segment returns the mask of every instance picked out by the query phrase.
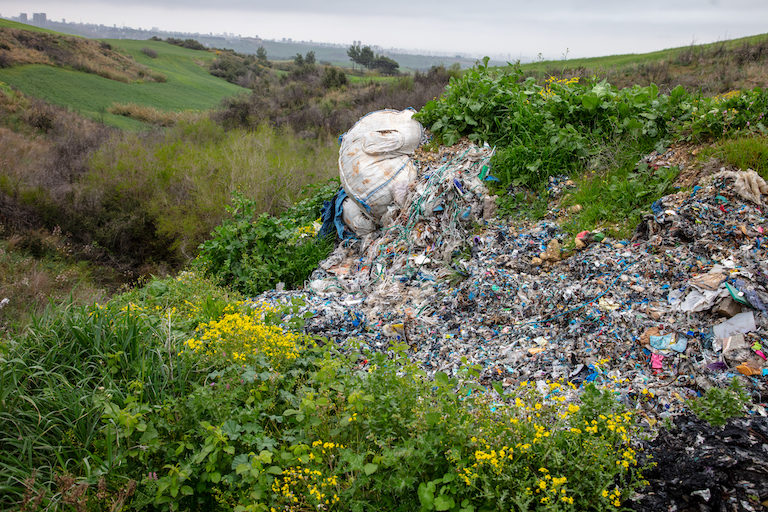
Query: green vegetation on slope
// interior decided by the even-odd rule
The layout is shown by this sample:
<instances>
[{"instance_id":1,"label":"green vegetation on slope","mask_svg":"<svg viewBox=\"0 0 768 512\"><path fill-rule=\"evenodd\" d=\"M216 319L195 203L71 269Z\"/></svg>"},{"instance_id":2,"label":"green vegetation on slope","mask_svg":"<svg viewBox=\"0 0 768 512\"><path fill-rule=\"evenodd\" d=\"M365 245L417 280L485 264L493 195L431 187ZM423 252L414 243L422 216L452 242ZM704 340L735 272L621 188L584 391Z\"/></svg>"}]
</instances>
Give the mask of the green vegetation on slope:
<instances>
[{"instance_id":1,"label":"green vegetation on slope","mask_svg":"<svg viewBox=\"0 0 768 512\"><path fill-rule=\"evenodd\" d=\"M557 60L546 60L521 64L522 71L528 74L547 71L555 69L575 69L579 68L596 69L622 68L628 66L651 63L666 60L685 60L695 53L713 50L734 50L745 44L754 44L768 41L768 34L761 34L747 37L706 44L673 48L638 54L623 54L598 57Z\"/></svg>"},{"instance_id":2,"label":"green vegetation on slope","mask_svg":"<svg viewBox=\"0 0 768 512\"><path fill-rule=\"evenodd\" d=\"M39 27L31 25L21 23L6 19L0 18L0 28L7 28L23 30L53 34L63 35L62 33Z\"/></svg>"},{"instance_id":3,"label":"green vegetation on slope","mask_svg":"<svg viewBox=\"0 0 768 512\"><path fill-rule=\"evenodd\" d=\"M549 178L556 175L580 176L587 170L596 173L585 178L577 195L586 203L572 229L591 229L602 223L620 224L618 235L633 229L644 207L672 190L675 178L635 167L640 157L675 140L706 141L728 136L768 133L764 120L768 104L768 91L758 88L711 98L692 95L679 85L668 94L661 94L655 85L619 89L604 81L548 78L542 86L533 78L522 79L522 70L514 66L503 71L481 66L451 82L440 99L428 103L415 117L430 127L440 139L451 145L463 135L476 142L485 141L497 147L492 163L502 209L508 212L520 209L518 187L528 188L538 197L546 197Z\"/></svg>"},{"instance_id":4,"label":"green vegetation on slope","mask_svg":"<svg viewBox=\"0 0 768 512\"><path fill-rule=\"evenodd\" d=\"M667 92L680 85L691 91L699 91L705 94L716 94L738 89L748 89L768 83L768 34L754 36L702 45L693 45L642 54L631 54L582 59L528 63L522 66L524 73L540 80L553 76L569 78L573 77L605 79L620 88L634 86L655 84L662 92Z\"/></svg>"},{"instance_id":5,"label":"green vegetation on slope","mask_svg":"<svg viewBox=\"0 0 768 512\"><path fill-rule=\"evenodd\" d=\"M248 91L209 74L206 65L216 56L212 53L185 49L165 43L150 41L128 41L116 40L108 42L115 48L125 52L147 67L166 76L167 81L160 83L125 83L107 79L92 74L44 65L29 65L0 69L0 80L16 88L24 93L79 112L88 117L121 128L137 129L147 125L125 117L112 115L107 111L113 103L130 103L149 106L162 110L176 111L195 110L208 110L218 105L223 98ZM157 51L157 58L151 58L141 52L144 47Z\"/></svg>"}]
</instances>

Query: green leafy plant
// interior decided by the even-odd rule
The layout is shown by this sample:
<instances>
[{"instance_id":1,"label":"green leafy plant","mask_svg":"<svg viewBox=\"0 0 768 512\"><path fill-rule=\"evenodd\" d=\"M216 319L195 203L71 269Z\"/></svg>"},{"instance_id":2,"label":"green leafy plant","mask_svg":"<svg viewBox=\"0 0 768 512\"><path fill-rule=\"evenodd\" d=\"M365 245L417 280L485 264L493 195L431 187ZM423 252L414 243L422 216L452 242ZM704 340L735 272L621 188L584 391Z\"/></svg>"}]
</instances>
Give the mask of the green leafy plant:
<instances>
[{"instance_id":1,"label":"green leafy plant","mask_svg":"<svg viewBox=\"0 0 768 512\"><path fill-rule=\"evenodd\" d=\"M689 401L690 408L698 417L717 427L724 425L729 419L742 416L745 410L745 406L749 403L749 397L741 383L735 377L726 389L714 387L707 390L703 396Z\"/></svg>"},{"instance_id":2,"label":"green leafy plant","mask_svg":"<svg viewBox=\"0 0 768 512\"><path fill-rule=\"evenodd\" d=\"M332 198L336 185L333 181L329 186L321 187L311 196L287 211L278 218L264 213L257 217L257 203L238 194L233 200L234 206L227 208L232 216L213 231L212 238L200 245L200 254L195 262L196 266L219 281L247 294L255 294L274 287L281 281L290 287L301 286L319 262L327 256L334 246L335 239L317 238L315 221L319 218L321 200Z\"/></svg>"},{"instance_id":3,"label":"green leafy plant","mask_svg":"<svg viewBox=\"0 0 768 512\"><path fill-rule=\"evenodd\" d=\"M488 68L487 60L458 78L452 78L441 97L427 103L415 117L430 128L444 143L452 145L463 136L476 143L485 142L497 147L492 162L494 176L500 180L496 187L501 214L526 213L534 218L542 215L541 205L547 202L546 186L549 176L563 174L578 176L585 170L596 172L608 186L602 187L594 180L589 185L600 190L599 198L609 187L610 202L598 201L596 206L606 214L589 213L597 220L609 220L615 199L632 189L631 209L621 208L621 213L633 214L627 226L636 220L635 209L646 209L660 188L668 191L668 175L650 178L629 176L632 186L624 187L621 183L642 155L673 140L703 140L738 134L765 133L764 114L768 105L768 92L759 88L708 98L691 95L679 86L662 95L654 84L619 89L603 80L550 77L542 82L524 77L519 65L496 70Z\"/></svg>"}]
</instances>

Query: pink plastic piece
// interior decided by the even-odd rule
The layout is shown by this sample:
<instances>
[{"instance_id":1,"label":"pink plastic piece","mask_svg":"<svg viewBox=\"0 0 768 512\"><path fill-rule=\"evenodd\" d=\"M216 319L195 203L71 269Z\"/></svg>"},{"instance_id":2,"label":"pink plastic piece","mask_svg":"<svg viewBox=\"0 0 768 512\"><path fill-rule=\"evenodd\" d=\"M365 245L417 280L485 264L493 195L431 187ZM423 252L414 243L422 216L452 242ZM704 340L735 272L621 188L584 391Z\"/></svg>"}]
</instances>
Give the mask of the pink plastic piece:
<instances>
[{"instance_id":1,"label":"pink plastic piece","mask_svg":"<svg viewBox=\"0 0 768 512\"><path fill-rule=\"evenodd\" d=\"M651 355L651 365L653 369L657 369L658 370L662 369L663 365L662 364L664 357L663 355L654 353L652 354Z\"/></svg>"}]
</instances>

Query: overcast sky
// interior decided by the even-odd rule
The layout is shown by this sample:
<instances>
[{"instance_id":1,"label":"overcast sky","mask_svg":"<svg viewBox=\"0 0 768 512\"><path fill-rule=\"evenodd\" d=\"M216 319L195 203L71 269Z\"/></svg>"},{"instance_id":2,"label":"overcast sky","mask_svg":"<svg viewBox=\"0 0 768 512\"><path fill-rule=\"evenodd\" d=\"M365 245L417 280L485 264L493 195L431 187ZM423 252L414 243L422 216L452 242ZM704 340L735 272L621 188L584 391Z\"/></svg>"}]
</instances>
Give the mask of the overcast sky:
<instances>
[{"instance_id":1,"label":"overcast sky","mask_svg":"<svg viewBox=\"0 0 768 512\"><path fill-rule=\"evenodd\" d=\"M569 58L649 51L695 43L703 43L768 32L768 0L525 0L390 0L386 1L342 0L288 0L278 1L236 0L1 0L0 14L6 18L23 12L46 12L51 19L145 28L155 27L173 31L229 33L273 39L287 38L348 44L355 40L388 48L400 48L499 56L515 59L520 57Z\"/></svg>"}]
</instances>

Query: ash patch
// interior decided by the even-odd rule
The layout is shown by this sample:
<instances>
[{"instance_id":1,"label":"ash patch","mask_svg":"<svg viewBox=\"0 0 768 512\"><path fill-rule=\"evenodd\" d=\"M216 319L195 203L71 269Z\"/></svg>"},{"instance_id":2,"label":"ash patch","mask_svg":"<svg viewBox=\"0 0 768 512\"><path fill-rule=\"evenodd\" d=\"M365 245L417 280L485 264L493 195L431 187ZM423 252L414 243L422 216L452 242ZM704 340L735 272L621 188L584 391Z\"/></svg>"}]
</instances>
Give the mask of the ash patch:
<instances>
[{"instance_id":1,"label":"ash patch","mask_svg":"<svg viewBox=\"0 0 768 512\"><path fill-rule=\"evenodd\" d=\"M650 512L667 511L755 511L768 510L768 417L751 417L731 420L724 427L713 427L706 422L690 415L676 417L672 429L663 429L644 451L647 463L649 454L656 465L645 474L650 484L629 505L633 510Z\"/></svg>"}]
</instances>

